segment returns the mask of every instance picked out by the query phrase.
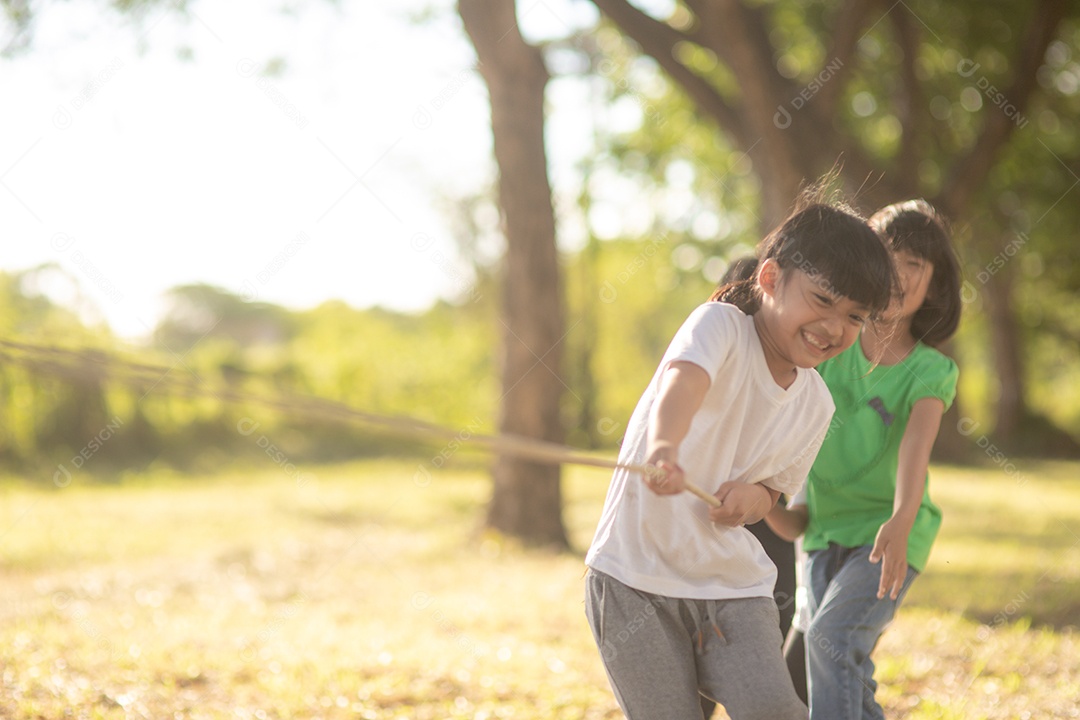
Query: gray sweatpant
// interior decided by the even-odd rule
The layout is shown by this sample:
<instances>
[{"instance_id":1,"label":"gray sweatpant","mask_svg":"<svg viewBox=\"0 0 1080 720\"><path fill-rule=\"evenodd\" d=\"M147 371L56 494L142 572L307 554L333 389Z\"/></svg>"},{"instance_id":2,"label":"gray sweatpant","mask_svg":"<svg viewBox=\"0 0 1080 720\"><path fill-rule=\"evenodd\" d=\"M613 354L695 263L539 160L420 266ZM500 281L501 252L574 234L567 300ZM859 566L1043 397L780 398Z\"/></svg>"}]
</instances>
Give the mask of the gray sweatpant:
<instances>
[{"instance_id":1,"label":"gray sweatpant","mask_svg":"<svg viewBox=\"0 0 1080 720\"><path fill-rule=\"evenodd\" d=\"M629 720L702 720L699 692L723 705L732 720L807 720L807 707L798 699L781 653L778 610L772 597L719 600L702 600L671 598L636 590L605 574L591 569L586 576L586 614L617 701Z\"/></svg>"}]
</instances>

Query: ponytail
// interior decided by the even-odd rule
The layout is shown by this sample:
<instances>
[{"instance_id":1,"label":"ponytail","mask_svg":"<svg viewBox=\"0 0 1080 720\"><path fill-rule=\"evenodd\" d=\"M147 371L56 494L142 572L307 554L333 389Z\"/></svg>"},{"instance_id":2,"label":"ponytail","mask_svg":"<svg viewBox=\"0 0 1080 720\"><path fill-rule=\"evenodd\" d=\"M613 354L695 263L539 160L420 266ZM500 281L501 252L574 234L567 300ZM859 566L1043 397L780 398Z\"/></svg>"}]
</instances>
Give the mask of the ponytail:
<instances>
[{"instance_id":1,"label":"ponytail","mask_svg":"<svg viewBox=\"0 0 1080 720\"><path fill-rule=\"evenodd\" d=\"M757 258L753 256L747 256L737 260L730 265L722 278L718 287L710 296L709 301L726 303L734 305L747 315L754 315L760 308L761 298L756 281Z\"/></svg>"},{"instance_id":2,"label":"ponytail","mask_svg":"<svg viewBox=\"0 0 1080 720\"><path fill-rule=\"evenodd\" d=\"M740 280L722 285L713 292L709 300L731 304L737 306L745 315L753 315L760 309L761 299L755 276L747 279Z\"/></svg>"}]
</instances>

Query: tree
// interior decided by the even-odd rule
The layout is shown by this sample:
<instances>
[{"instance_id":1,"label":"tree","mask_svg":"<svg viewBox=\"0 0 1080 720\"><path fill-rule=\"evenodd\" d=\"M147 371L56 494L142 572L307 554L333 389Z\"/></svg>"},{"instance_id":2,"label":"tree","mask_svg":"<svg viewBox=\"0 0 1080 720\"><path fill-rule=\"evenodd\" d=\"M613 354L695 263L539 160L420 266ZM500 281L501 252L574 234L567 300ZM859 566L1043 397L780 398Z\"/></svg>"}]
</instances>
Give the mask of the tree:
<instances>
[{"instance_id":1,"label":"tree","mask_svg":"<svg viewBox=\"0 0 1080 720\"><path fill-rule=\"evenodd\" d=\"M158 345L171 352L184 353L201 340L208 337L227 339L239 346L284 343L295 331L285 309L263 302L246 302L240 297L222 289L204 284L193 284L172 288L167 295L168 308L155 329L154 338Z\"/></svg>"},{"instance_id":2,"label":"tree","mask_svg":"<svg viewBox=\"0 0 1080 720\"><path fill-rule=\"evenodd\" d=\"M783 218L800 183L821 174L841 158L853 178L882 177L867 190L879 204L926 189L919 172L920 161L937 150L927 140L927 85L918 55L925 41L923 19L903 3L888 6L869 0L848 0L827 15L815 4L802 10L790 3L761 4L726 0L689 0L665 21L652 17L625 0L593 0L595 5L664 69L695 103L700 113L714 121L736 146L749 155L762 182L765 226L772 227ZM1035 10L1024 12L1027 30L1014 52L1012 81L999 91L1013 109L1009 112L987 113L981 131L964 147L951 153L935 203L957 218L967 211L972 196L985 180L1036 87L1035 74L1066 12L1064 0L1043 0ZM841 102L862 88L859 83L860 43L881 23L891 26L897 52L869 70L887 108L899 123L899 136L886 152L868 147L866 126L844 126ZM699 70L701 50L717 60L708 71ZM963 74L977 64L973 59L952 69L953 74ZM965 20L959 10L941 21ZM799 32L792 24L792 15L797 14Z\"/></svg>"},{"instance_id":3,"label":"tree","mask_svg":"<svg viewBox=\"0 0 1080 720\"><path fill-rule=\"evenodd\" d=\"M97 378L71 373L59 374L57 358L70 346L99 347L112 343L112 337L104 327L87 327L73 309L59 305L47 294L46 289L66 286L78 299L83 297L77 280L52 263L10 274L0 272L0 338L16 341L16 345L0 348L0 414L6 419L0 426L0 462L28 465L35 461L46 460L57 462L69 459L104 429L112 416L103 383ZM59 347L56 356L45 359L20 353L17 344L22 341Z\"/></svg>"},{"instance_id":4,"label":"tree","mask_svg":"<svg viewBox=\"0 0 1080 720\"><path fill-rule=\"evenodd\" d=\"M518 32L513 0L465 0L458 10L476 49L481 73L491 96L494 150L499 169L499 197L508 249L504 260L501 377L503 392L498 420L500 432L557 442L561 440L560 403L565 382L560 378L561 346L564 337L554 219L544 146L544 95L548 77L540 49L527 44ZM560 468L524 462L510 457L498 457L494 469L494 491L488 514L488 525L532 543L564 547L568 544L561 517ZM254 318L212 289L193 287L175 293L172 317L156 338L161 342L195 341L232 318L255 333L275 329L264 324L249 325ZM30 47L35 8L23 0L0 0L15 34L2 52L11 55ZM118 12L133 12L162 2L158 0L136 3L125 0L106 0ZM170 3L173 10L185 11L185 2Z\"/></svg>"},{"instance_id":5,"label":"tree","mask_svg":"<svg viewBox=\"0 0 1080 720\"><path fill-rule=\"evenodd\" d=\"M518 30L514 0L460 0L457 8L478 56L479 70L489 91L495 159L499 169L499 201L507 244L502 283L502 351L500 372L503 390L498 417L498 432L561 443L560 402L564 385L560 376L561 346L564 336L554 217L544 141L544 92L549 77L540 49L526 43ZM568 546L561 513L560 468L501 455L495 460L494 489L487 517L488 526L531 543L559 547Z\"/></svg>"},{"instance_id":6,"label":"tree","mask_svg":"<svg viewBox=\"0 0 1080 720\"><path fill-rule=\"evenodd\" d=\"M960 225L975 213L982 189L1026 118L1049 47L1061 29L1068 10L1065 0L1044 0L1038 4L998 7L991 13L981 4L878 3L873 0L850 0L836 5L728 0L683 0L667 18L657 18L625 0L592 0L595 5L681 88L701 116L715 123L732 146L749 156L762 189L762 231L782 220L801 182L818 176L840 161L864 205L875 207L907 197L924 196ZM1015 322L992 322L992 350L1005 392L998 422L1004 432L1022 425L1027 413ZM989 307L1006 320L1012 297L1006 294ZM995 289L1009 293L1012 287L1003 276ZM956 421L944 423L946 441Z\"/></svg>"}]
</instances>

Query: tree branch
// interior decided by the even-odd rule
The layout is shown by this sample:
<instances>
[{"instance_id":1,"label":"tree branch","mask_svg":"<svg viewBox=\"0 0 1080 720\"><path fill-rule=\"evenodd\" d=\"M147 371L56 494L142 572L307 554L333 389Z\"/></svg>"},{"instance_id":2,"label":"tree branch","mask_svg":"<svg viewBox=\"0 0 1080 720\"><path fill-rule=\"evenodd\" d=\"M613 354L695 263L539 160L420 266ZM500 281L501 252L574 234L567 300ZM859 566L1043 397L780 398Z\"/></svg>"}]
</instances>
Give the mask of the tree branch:
<instances>
[{"instance_id":1,"label":"tree branch","mask_svg":"<svg viewBox=\"0 0 1080 720\"><path fill-rule=\"evenodd\" d=\"M1022 115L1036 86L1036 73L1043 61L1047 47L1053 39L1066 11L1066 0L1045 0L1033 11L1034 17L1014 66L1016 70L1011 85L1002 94L1015 109L1011 117L998 107L985 109L987 116L981 134L966 155L956 162L936 202L951 217L962 217L976 189L982 185L992 169L1001 149L1007 142Z\"/></svg>"},{"instance_id":2,"label":"tree branch","mask_svg":"<svg viewBox=\"0 0 1080 720\"><path fill-rule=\"evenodd\" d=\"M461 0L458 8L463 24L477 54L480 74L486 79L497 78L505 73L506 62L514 63L511 72L523 72L531 75L536 63L543 65L540 50L526 44L520 33L513 3L497 2L487 2L483 0ZM498 52L504 43L503 52ZM547 73L544 69L545 83Z\"/></svg>"},{"instance_id":3,"label":"tree branch","mask_svg":"<svg viewBox=\"0 0 1080 720\"><path fill-rule=\"evenodd\" d=\"M718 0L714 9L716 16L717 42L722 43L732 71L739 79L741 94L740 108L745 127L761 140L760 145L755 138L756 158L763 166L758 168L758 177L774 186L771 192L785 201L774 206L766 205L765 225L770 227L782 220L790 201L805 178L818 172L807 162L811 154L804 150L807 125L796 128L791 126L789 114L787 124L777 120L783 101L777 90L779 77L772 55L772 46L765 30L763 18L737 0Z\"/></svg>"},{"instance_id":4,"label":"tree branch","mask_svg":"<svg viewBox=\"0 0 1080 720\"><path fill-rule=\"evenodd\" d=\"M843 7L837 10L833 22L832 40L821 67L814 78L820 82L822 77L826 77L817 96L806 105L806 114L813 127L813 137L834 137L843 149L830 155L831 143L805 143L803 150L814 154L816 167L828 167L842 157L845 174L857 179L868 197L886 196L893 191L882 187L892 184L873 180L878 176L877 163L870 158L855 139L837 131L834 120L840 115L839 104L847 79L854 70L858 41L866 34L863 30L869 11L876 0L848 0Z\"/></svg>"},{"instance_id":5,"label":"tree branch","mask_svg":"<svg viewBox=\"0 0 1080 720\"><path fill-rule=\"evenodd\" d=\"M770 105L774 107L791 97L798 89L795 84L783 76L778 71L775 57L776 51L769 33L767 20L762 6L750 6L742 2L731 2L741 19L745 37L751 53L756 60L756 67L760 70L758 78L770 96Z\"/></svg>"},{"instance_id":6,"label":"tree branch","mask_svg":"<svg viewBox=\"0 0 1080 720\"><path fill-rule=\"evenodd\" d=\"M835 116L844 83L840 82L853 71L855 52L858 42L865 34L862 30L870 8L874 4L874 0L849 0L836 13L832 42L825 56L824 65L829 66L839 63L839 67L831 77L829 83L823 87L819 97L820 115L829 118Z\"/></svg>"},{"instance_id":7,"label":"tree branch","mask_svg":"<svg viewBox=\"0 0 1080 720\"><path fill-rule=\"evenodd\" d=\"M922 137L925 127L924 120L926 116L924 98L916 70L916 64L919 45L919 34L908 12L893 13L892 22L903 54L900 71L901 79L900 100L897 104L897 114L902 130L900 147L897 165L899 176L899 183L905 194L916 193L918 185L918 167L919 159L916 146L918 139Z\"/></svg>"},{"instance_id":8,"label":"tree branch","mask_svg":"<svg viewBox=\"0 0 1080 720\"><path fill-rule=\"evenodd\" d=\"M675 46L681 42L693 42L690 37L644 13L623 0L592 0L592 2L647 54L659 64L691 98L703 113L712 118L746 150L753 142L744 126L742 117L723 100L716 88L677 60L674 55Z\"/></svg>"}]
</instances>

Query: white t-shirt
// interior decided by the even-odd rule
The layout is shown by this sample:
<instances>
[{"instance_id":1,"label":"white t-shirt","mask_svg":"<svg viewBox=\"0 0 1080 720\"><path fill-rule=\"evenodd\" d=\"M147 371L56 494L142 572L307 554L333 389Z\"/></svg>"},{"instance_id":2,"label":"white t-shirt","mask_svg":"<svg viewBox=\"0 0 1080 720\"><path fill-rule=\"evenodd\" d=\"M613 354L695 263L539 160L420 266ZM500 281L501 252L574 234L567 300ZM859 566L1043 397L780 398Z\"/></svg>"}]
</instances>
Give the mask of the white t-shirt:
<instances>
[{"instance_id":1,"label":"white t-shirt","mask_svg":"<svg viewBox=\"0 0 1080 720\"><path fill-rule=\"evenodd\" d=\"M663 372L674 361L689 361L706 370L712 382L679 450L678 461L689 480L711 494L725 481L758 482L792 495L802 486L827 430L834 408L830 393L816 370L799 369L794 383L786 390L777 385L770 371L752 318L730 304L711 302L698 307L678 331L631 418L619 457L622 464L644 464L646 457L647 426ZM586 564L636 589L665 596L700 599L772 597L777 570L755 537L746 529L714 525L708 518L708 505L688 492L670 496L658 496L646 487L639 473L616 469Z\"/></svg>"}]
</instances>

